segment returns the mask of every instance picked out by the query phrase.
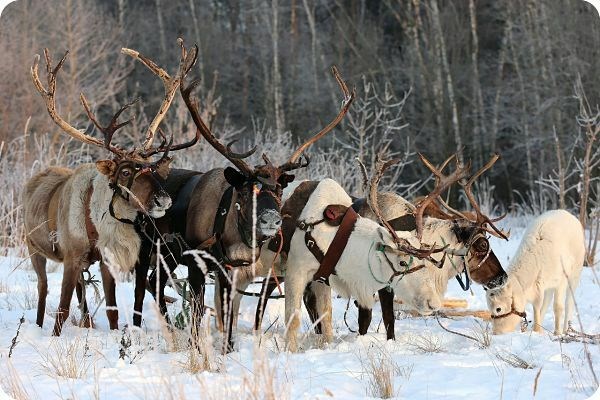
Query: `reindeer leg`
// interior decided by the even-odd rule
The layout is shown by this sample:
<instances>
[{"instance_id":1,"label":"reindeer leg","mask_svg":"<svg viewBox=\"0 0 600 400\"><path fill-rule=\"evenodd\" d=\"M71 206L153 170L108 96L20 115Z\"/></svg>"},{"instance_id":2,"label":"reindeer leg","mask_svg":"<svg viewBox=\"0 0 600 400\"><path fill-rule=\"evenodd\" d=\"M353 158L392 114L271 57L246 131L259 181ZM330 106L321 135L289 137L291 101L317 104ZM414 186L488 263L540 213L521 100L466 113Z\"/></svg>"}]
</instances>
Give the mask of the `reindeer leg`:
<instances>
[{"instance_id":1,"label":"reindeer leg","mask_svg":"<svg viewBox=\"0 0 600 400\"><path fill-rule=\"evenodd\" d=\"M170 317L169 316L165 298L165 288L170 279L172 279L173 273L179 263L170 257L166 257L166 269L159 265L157 268L162 268L159 273L158 278L158 289L159 291L157 295L158 302L161 315L165 318L165 322L169 325L171 325ZM190 263L183 263L188 266L188 271ZM204 281L202 281L202 285L204 285Z\"/></svg>"},{"instance_id":2,"label":"reindeer leg","mask_svg":"<svg viewBox=\"0 0 600 400\"><path fill-rule=\"evenodd\" d=\"M371 322L372 318L372 309L364 307L358 305L358 317L359 331L359 335L365 335L367 332Z\"/></svg>"},{"instance_id":3,"label":"reindeer leg","mask_svg":"<svg viewBox=\"0 0 600 400\"><path fill-rule=\"evenodd\" d=\"M53 336L60 336L63 326L69 315L72 297L79 278L80 271L82 270L80 260L65 259L64 268L59 305L56 315L55 324L53 330Z\"/></svg>"},{"instance_id":4,"label":"reindeer leg","mask_svg":"<svg viewBox=\"0 0 600 400\"><path fill-rule=\"evenodd\" d=\"M317 307L317 299L314 290L312 281L306 287L303 294L303 301L308 313L316 334L322 334L322 327L321 322L316 322L319 318L319 313Z\"/></svg>"},{"instance_id":5,"label":"reindeer leg","mask_svg":"<svg viewBox=\"0 0 600 400\"><path fill-rule=\"evenodd\" d=\"M260 331L264 314L266 310L267 303L271 294L272 294L277 285L275 282L267 278L266 277L263 281L260 292L262 296L259 299L255 315L254 330L256 331ZM264 298L262 297L264 293Z\"/></svg>"},{"instance_id":6,"label":"reindeer leg","mask_svg":"<svg viewBox=\"0 0 600 400\"><path fill-rule=\"evenodd\" d=\"M193 342L194 340L197 346L200 342L199 335L201 323L204 313L205 276L201 269L192 261L192 263L188 264L188 280L190 288L190 296L191 322L190 320Z\"/></svg>"},{"instance_id":7,"label":"reindeer leg","mask_svg":"<svg viewBox=\"0 0 600 400\"><path fill-rule=\"evenodd\" d=\"M141 259L136 263L135 270L135 278L134 301L133 325L139 327L141 326L142 318L143 304L145 296L147 275L148 273L148 264Z\"/></svg>"},{"instance_id":8,"label":"reindeer leg","mask_svg":"<svg viewBox=\"0 0 600 400\"><path fill-rule=\"evenodd\" d=\"M150 261L152 248L152 243L148 240L142 240L138 261L135 266L135 278L134 301L134 305L133 322L134 326L140 327L142 320L143 304L145 296L146 284Z\"/></svg>"},{"instance_id":9,"label":"reindeer leg","mask_svg":"<svg viewBox=\"0 0 600 400\"><path fill-rule=\"evenodd\" d=\"M45 315L46 301L48 290L46 267L46 258L39 254L35 254L35 250L30 247L29 251L33 267L37 277L38 302L36 324L42 328Z\"/></svg>"},{"instance_id":10,"label":"reindeer leg","mask_svg":"<svg viewBox=\"0 0 600 400\"><path fill-rule=\"evenodd\" d=\"M394 304L394 294L393 290L388 290L384 288L378 291L380 303L382 311L383 320L386 331L387 340L395 340L395 327Z\"/></svg>"},{"instance_id":11,"label":"reindeer leg","mask_svg":"<svg viewBox=\"0 0 600 400\"><path fill-rule=\"evenodd\" d=\"M107 318L109 322L109 327L112 331L118 329L118 313L116 300L115 285L115 281L113 276L108 266L101 261L100 267L102 282L105 295L106 308L106 312Z\"/></svg>"},{"instance_id":12,"label":"reindeer leg","mask_svg":"<svg viewBox=\"0 0 600 400\"><path fill-rule=\"evenodd\" d=\"M233 351L232 325L233 320L232 305L232 293L231 295L232 285L228 282L228 277L225 272L219 269L217 274L217 278L219 282L219 289L221 301L222 313L222 319L221 323L223 324L225 336L224 337L224 343L223 354L228 353Z\"/></svg>"},{"instance_id":13,"label":"reindeer leg","mask_svg":"<svg viewBox=\"0 0 600 400\"><path fill-rule=\"evenodd\" d=\"M329 343L333 340L332 317L331 287L321 282L312 282L311 286L312 286L315 297L315 303L317 312L320 319L321 331L324 338L325 342Z\"/></svg>"},{"instance_id":14,"label":"reindeer leg","mask_svg":"<svg viewBox=\"0 0 600 400\"><path fill-rule=\"evenodd\" d=\"M89 309L87 304L87 300L85 294L85 284L83 280L83 277L80 273L76 288L76 293L78 300L79 307L81 312L81 319L80 326L87 328L94 328L94 326L91 315L89 313Z\"/></svg>"}]
</instances>

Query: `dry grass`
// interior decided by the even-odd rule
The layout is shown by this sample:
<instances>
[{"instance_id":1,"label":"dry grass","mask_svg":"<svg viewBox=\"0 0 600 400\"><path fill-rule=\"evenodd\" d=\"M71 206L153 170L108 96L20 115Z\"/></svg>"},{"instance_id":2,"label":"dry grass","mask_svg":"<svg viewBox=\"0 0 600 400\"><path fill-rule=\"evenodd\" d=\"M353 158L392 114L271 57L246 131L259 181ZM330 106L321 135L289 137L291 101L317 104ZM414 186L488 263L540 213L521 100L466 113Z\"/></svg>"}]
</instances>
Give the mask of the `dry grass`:
<instances>
[{"instance_id":1,"label":"dry grass","mask_svg":"<svg viewBox=\"0 0 600 400\"><path fill-rule=\"evenodd\" d=\"M288 393L284 385L281 385L277 378L277 369L274 364L270 363L268 357L264 349L256 346L254 350L254 357L253 370L251 374L246 374L242 377L241 390L240 394L242 399L253 400L276 400L288 398Z\"/></svg>"},{"instance_id":2,"label":"dry grass","mask_svg":"<svg viewBox=\"0 0 600 400\"><path fill-rule=\"evenodd\" d=\"M490 323L477 320L475 320L472 330L472 336L478 341L480 349L486 349L490 347L492 342L492 328Z\"/></svg>"},{"instance_id":3,"label":"dry grass","mask_svg":"<svg viewBox=\"0 0 600 400\"><path fill-rule=\"evenodd\" d=\"M511 366L516 368L527 369L532 369L537 368L535 364L524 359L518 355L509 351L505 350L497 350L495 353L495 357L502 361L503 361Z\"/></svg>"},{"instance_id":4,"label":"dry grass","mask_svg":"<svg viewBox=\"0 0 600 400\"><path fill-rule=\"evenodd\" d=\"M405 343L413 352L421 354L426 354L441 353L446 351L441 338L431 333L425 333L419 334L411 335L405 338Z\"/></svg>"},{"instance_id":5,"label":"dry grass","mask_svg":"<svg viewBox=\"0 0 600 400\"><path fill-rule=\"evenodd\" d=\"M16 400L28 400L32 398L25 388L21 379L18 373L10 361L6 362L6 367L0 375L0 384L3 390L12 398Z\"/></svg>"},{"instance_id":6,"label":"dry grass","mask_svg":"<svg viewBox=\"0 0 600 400\"><path fill-rule=\"evenodd\" d=\"M373 345L368 351L366 359L361 359L361 364L363 368L363 372L367 377L367 395L374 397L387 399L388 398L396 397L400 388L395 386L395 378L399 376L406 380L410 379L412 372L413 366L400 366L395 362L385 347Z\"/></svg>"},{"instance_id":7,"label":"dry grass","mask_svg":"<svg viewBox=\"0 0 600 400\"><path fill-rule=\"evenodd\" d=\"M64 338L52 338L48 346L42 349L34 345L35 350L37 351L41 359L40 364L41 372L51 377L58 378L82 379L86 377L89 370L96 360L92 354L86 337Z\"/></svg>"},{"instance_id":8,"label":"dry grass","mask_svg":"<svg viewBox=\"0 0 600 400\"><path fill-rule=\"evenodd\" d=\"M196 335L191 334L186 331L187 343L185 356L185 360L180 364L184 370L192 374L196 374L205 371L218 372L222 367L222 361L216 354L214 347L210 329L210 313L206 313L199 328L200 332Z\"/></svg>"}]
</instances>

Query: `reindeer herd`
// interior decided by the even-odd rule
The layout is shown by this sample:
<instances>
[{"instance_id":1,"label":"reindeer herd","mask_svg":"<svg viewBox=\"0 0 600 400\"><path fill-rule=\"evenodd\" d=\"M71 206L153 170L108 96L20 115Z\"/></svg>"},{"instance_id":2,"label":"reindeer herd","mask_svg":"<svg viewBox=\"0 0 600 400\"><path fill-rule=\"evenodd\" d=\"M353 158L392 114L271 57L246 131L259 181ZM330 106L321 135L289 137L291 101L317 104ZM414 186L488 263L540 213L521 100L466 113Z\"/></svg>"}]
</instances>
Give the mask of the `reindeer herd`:
<instances>
[{"instance_id":1,"label":"reindeer herd","mask_svg":"<svg viewBox=\"0 0 600 400\"><path fill-rule=\"evenodd\" d=\"M207 275L214 275L216 324L224 333L224 351L234 350L233 340L241 298L247 294L259 297L254 328L259 331L266 304L276 288L281 293L284 280L287 349L295 352L303 302L317 332L326 341L333 340L331 288L346 298L354 297L359 308L359 334L367 333L376 292L380 299L387 339L394 339L394 296L424 316L440 310L449 279L456 278L465 291L472 281L484 286L496 333L512 331L520 320L526 320L525 307L529 301L534 305L534 329L539 330L546 306L554 294L555 334L560 334L566 325L583 262L583 232L579 222L563 210L545 214L529 229L508 276L491 248L488 234L508 240L508 234L494 225L498 221L483 214L472 191L474 182L498 160L497 154L474 174L453 155L437 167L420 154L420 159L436 180L432 192L412 203L394 193L378 191L379 183L386 170L397 161L378 159L371 177L361 163L365 197L349 195L334 179L296 182L292 171L309 167L308 148L334 128L344 118L355 97L334 66L332 70L343 95L341 110L328 125L308 139L282 165L274 165L266 153L261 154L263 163L253 166L244 161L258 149L235 153L231 143L223 145L202 119L199 102L192 94L199 81L185 82L197 58L197 46L187 50L180 38L179 70L174 76L137 51L122 48L122 52L141 63L162 80L166 93L157 113L148 126L141 148L124 149L113 143L114 134L131 121L119 122L120 115L134 103L125 104L103 127L82 93L80 100L89 119L104 139L98 139L71 125L59 115L56 105L57 78L69 52L54 66L47 48L45 52L47 86L40 81L38 55L31 69L33 81L53 121L72 139L110 151L113 157L75 168L51 167L32 177L24 188L23 201L26 242L38 281L37 325L43 326L48 288L46 259L63 263L64 270L53 335L59 335L68 317L74 289L77 293L84 327L94 325L85 300L85 274L92 263L99 261L110 329L119 329L114 279L121 273L135 272L134 325L141 326L145 291L152 292L165 319L169 323L164 290L178 264L187 266L190 295L192 335L197 335L205 311L204 300ZM170 168L171 153L194 146L202 137L232 165L203 172ZM198 131L191 140L175 145L173 135L167 138L159 128L178 90ZM449 206L440 195L458 183L473 211L458 211ZM258 277L264 278L261 293L247 293L247 288ZM557 232L568 225L570 242L565 243ZM566 300L565 324L560 325ZM161 143L154 144L157 132Z\"/></svg>"}]
</instances>

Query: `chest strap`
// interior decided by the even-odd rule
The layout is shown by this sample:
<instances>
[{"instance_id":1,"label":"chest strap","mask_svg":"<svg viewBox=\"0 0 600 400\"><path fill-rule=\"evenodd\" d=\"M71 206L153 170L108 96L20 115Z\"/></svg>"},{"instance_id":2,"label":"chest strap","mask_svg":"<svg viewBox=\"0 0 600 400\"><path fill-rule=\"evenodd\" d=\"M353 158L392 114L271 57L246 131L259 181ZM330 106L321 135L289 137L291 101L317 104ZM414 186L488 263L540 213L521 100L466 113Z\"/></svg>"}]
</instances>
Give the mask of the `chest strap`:
<instances>
[{"instance_id":1,"label":"chest strap","mask_svg":"<svg viewBox=\"0 0 600 400\"><path fill-rule=\"evenodd\" d=\"M307 247L320 263L319 268L313 277L313 280L329 284L329 276L335 273L335 267L339 260L347 244L356 222L359 216L352 207L348 207L331 244L325 253L319 248L309 229L305 234L305 243Z\"/></svg>"}]
</instances>

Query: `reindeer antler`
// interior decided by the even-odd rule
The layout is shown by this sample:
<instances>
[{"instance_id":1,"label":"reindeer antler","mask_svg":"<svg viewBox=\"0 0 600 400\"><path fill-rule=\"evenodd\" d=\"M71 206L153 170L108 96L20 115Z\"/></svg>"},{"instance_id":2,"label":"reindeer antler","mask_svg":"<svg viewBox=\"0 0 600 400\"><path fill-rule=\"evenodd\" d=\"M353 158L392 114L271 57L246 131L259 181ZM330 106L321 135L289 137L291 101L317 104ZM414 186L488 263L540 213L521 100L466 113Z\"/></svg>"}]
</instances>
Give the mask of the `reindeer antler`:
<instances>
[{"instance_id":1,"label":"reindeer antler","mask_svg":"<svg viewBox=\"0 0 600 400\"><path fill-rule=\"evenodd\" d=\"M196 126L201 135L219 152L224 156L243 173L248 176L253 175L254 169L242 160L242 156L246 154L251 155L255 150L255 148L249 152L241 154L233 153L231 149L232 142L225 146L218 140L204 122L200 114L198 107L198 100L195 98L191 98L191 93L200 83L199 79L193 80L186 88L184 79L182 79L180 85L180 92Z\"/></svg>"},{"instance_id":2,"label":"reindeer antler","mask_svg":"<svg viewBox=\"0 0 600 400\"><path fill-rule=\"evenodd\" d=\"M393 159L386 161L382 160L379 154L378 156L377 154L375 171L369 183L369 190L367 200L370 207L377 217L379 221L389 232L398 247L398 251L402 253L415 256L421 259L425 258L430 259L430 254L445 250L442 248L436 248L433 246L429 249L414 248L407 240L398 237L395 231L384 217L379 207L377 194L379 183L385 171L392 165L400 161L400 159Z\"/></svg>"},{"instance_id":3,"label":"reindeer antler","mask_svg":"<svg viewBox=\"0 0 600 400\"><path fill-rule=\"evenodd\" d=\"M435 175L435 185L433 190L423 199L417 204L414 212L417 229L417 236L419 240L422 238L423 228L423 214L428 205L441 196L441 194L449 188L453 184L461 179L465 178L470 168L470 163L463 167L458 164L456 170L449 175L444 175L443 171L452 159L456 157L456 153L445 160L439 168L436 167L420 153L418 153L419 156L424 165ZM445 204L442 199L442 204Z\"/></svg>"},{"instance_id":4,"label":"reindeer antler","mask_svg":"<svg viewBox=\"0 0 600 400\"><path fill-rule=\"evenodd\" d=\"M476 221L474 221L480 228L497 237L507 240L509 235L495 226L494 223L504 218L506 214L494 219L491 219L482 212L479 205L477 203L475 197L472 192L472 186L476 179L478 179L485 171L489 170L500 157L498 154L494 154L486 164L477 171L474 175L470 177L466 184L462 185L466 196L476 214ZM487 224L489 228L485 226Z\"/></svg>"},{"instance_id":5,"label":"reindeer antler","mask_svg":"<svg viewBox=\"0 0 600 400\"><path fill-rule=\"evenodd\" d=\"M359 159L361 158L356 157L355 159L359 165L359 170L361 174L363 190L365 194L368 193L369 187L369 181L367 169L363 162Z\"/></svg>"},{"instance_id":6,"label":"reindeer antler","mask_svg":"<svg viewBox=\"0 0 600 400\"><path fill-rule=\"evenodd\" d=\"M166 144L166 140L155 148L151 148L154 137L172 102L176 91L180 84L191 69L197 60L198 47L195 44L189 52L185 49L182 38L178 38L178 43L181 48L181 55L178 73L172 77L163 69L150 59L137 51L126 48L121 48L121 53L125 54L139 61L162 80L165 92L164 98L157 113L151 122L147 130L140 154L144 157L149 157L159 152L167 151ZM189 141L169 147L171 151L183 149L193 145L200 139L200 131L197 130L195 136Z\"/></svg>"},{"instance_id":7,"label":"reindeer antler","mask_svg":"<svg viewBox=\"0 0 600 400\"><path fill-rule=\"evenodd\" d=\"M331 131L343 118L349 109L356 96L355 88L350 92L346 83L341 76L335 64L331 69L334 76L343 93L344 97L342 101L342 105L340 110L336 117L326 126L316 134L302 144L291 156L288 161L279 167L280 171L284 172L293 170L307 166L308 162L303 163L299 160L304 153L311 145ZM308 160L306 156L303 157Z\"/></svg>"},{"instance_id":8,"label":"reindeer antler","mask_svg":"<svg viewBox=\"0 0 600 400\"><path fill-rule=\"evenodd\" d=\"M111 143L115 132L130 123L132 119L119 123L118 119L122 113L133 105L137 99L122 106L114 115L106 126L102 126L94 114L85 96L81 92L80 100L88 117L97 128L104 135L104 141L88 135L68 123L57 113L55 96L57 76L67 57L68 51L54 68L51 67L51 59L48 49L44 48L48 85L48 89L44 88L39 78L38 67L40 58L37 54L30 72L36 88L46 103L46 107L53 121L66 133L70 136L85 143L105 148L120 158L126 157L130 159L146 163L148 157L160 152L167 154L171 150L179 150L195 144L199 138L198 131L192 140L182 144L172 146L172 137L168 142L162 133L163 142L155 148L150 148L155 133L167 110L172 101L174 91L181 80L189 71L195 62L197 55L197 48L187 55L182 45L182 53L179 72L175 77L170 78L167 73L150 60L137 52L129 49L121 50L126 54L134 56L139 59L152 70L159 75L165 84L165 98L157 115L153 120L148 130L143 148L139 151L135 149L127 151L116 146ZM174 85L175 89L170 88Z\"/></svg>"},{"instance_id":9,"label":"reindeer antler","mask_svg":"<svg viewBox=\"0 0 600 400\"><path fill-rule=\"evenodd\" d=\"M117 123L117 119L123 111L133 103L129 103L122 107L113 117L110 123L103 132L105 135L104 141L85 134L82 130L77 129L64 120L58 113L56 109L56 85L58 73L62 67L66 60L69 52L67 51L55 67L52 69L52 60L48 49L44 47L44 54L46 65L47 79L48 85L46 90L40 80L38 71L40 56L36 54L31 70L31 74L35 87L44 100L48 112L53 121L67 134L78 141L107 149L122 158L126 153L125 150L111 144L112 136L116 130L128 124L130 120L123 123ZM89 106L82 93L80 97L82 103L92 122L102 130L100 126L89 110Z\"/></svg>"}]
</instances>

